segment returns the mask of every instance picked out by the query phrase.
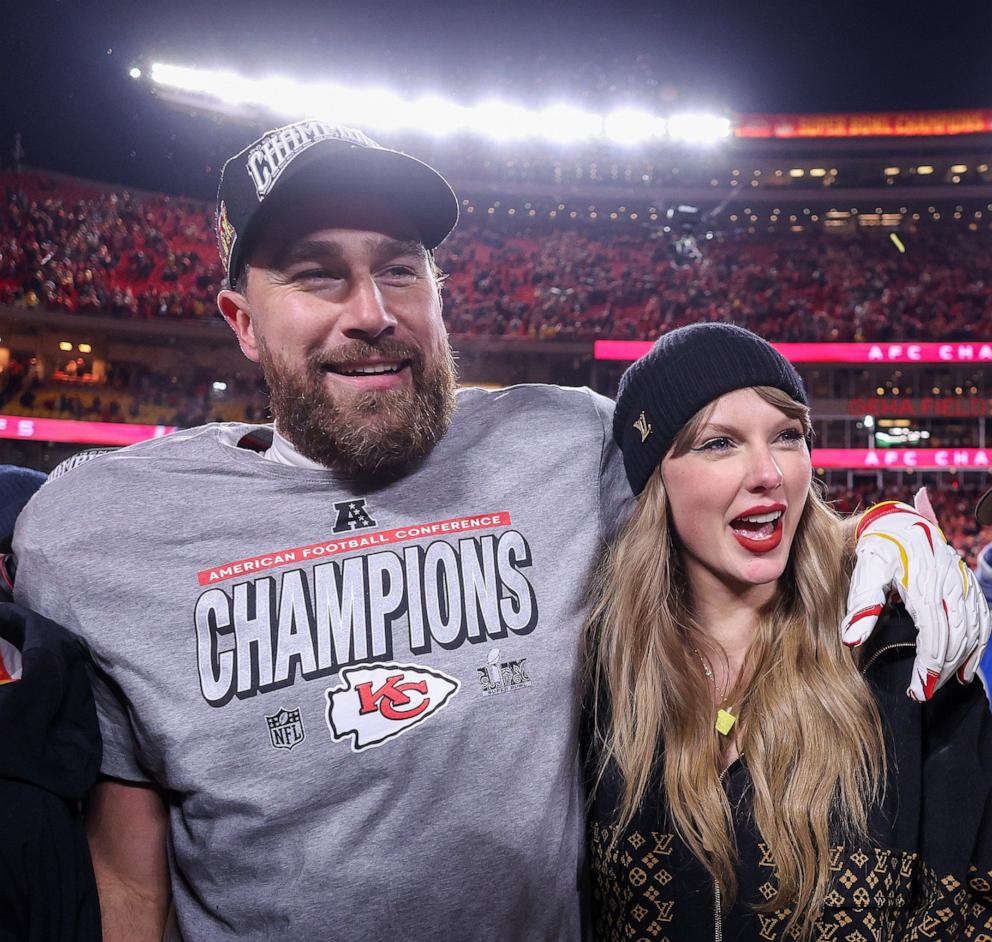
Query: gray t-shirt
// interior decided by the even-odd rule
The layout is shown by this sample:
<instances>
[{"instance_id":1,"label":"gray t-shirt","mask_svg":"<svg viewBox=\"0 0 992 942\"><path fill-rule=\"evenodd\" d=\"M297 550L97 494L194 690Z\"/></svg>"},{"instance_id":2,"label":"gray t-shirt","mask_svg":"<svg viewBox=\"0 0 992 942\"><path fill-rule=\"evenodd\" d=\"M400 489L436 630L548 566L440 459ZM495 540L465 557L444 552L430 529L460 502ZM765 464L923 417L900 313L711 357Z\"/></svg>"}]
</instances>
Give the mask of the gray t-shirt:
<instances>
[{"instance_id":1,"label":"gray t-shirt","mask_svg":"<svg viewBox=\"0 0 992 942\"><path fill-rule=\"evenodd\" d=\"M282 466L236 444L251 426L207 425L104 455L45 485L21 515L15 539L18 600L83 636L94 659L107 775L158 784L169 797L172 886L180 929L187 940L431 940L578 939L584 814L577 757L578 640L591 573L603 539L626 515L631 496L611 436L612 402L587 390L529 386L460 393L452 427L425 462L401 480L379 489L362 489L329 471Z\"/></svg>"}]
</instances>

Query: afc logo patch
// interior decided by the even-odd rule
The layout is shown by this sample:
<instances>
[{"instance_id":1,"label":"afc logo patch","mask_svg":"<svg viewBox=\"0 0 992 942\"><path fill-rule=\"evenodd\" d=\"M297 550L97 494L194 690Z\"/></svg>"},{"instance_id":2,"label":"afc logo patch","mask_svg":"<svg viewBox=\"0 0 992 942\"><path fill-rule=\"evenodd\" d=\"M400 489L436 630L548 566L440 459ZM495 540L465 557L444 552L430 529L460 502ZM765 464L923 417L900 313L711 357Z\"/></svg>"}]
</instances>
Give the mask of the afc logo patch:
<instances>
[{"instance_id":1,"label":"afc logo patch","mask_svg":"<svg viewBox=\"0 0 992 942\"><path fill-rule=\"evenodd\" d=\"M326 719L332 738L337 741L352 737L351 746L353 752L378 745L405 732L435 714L447 704L461 687L458 680L443 673L411 665L389 664L377 664L344 669L339 674L344 686L326 689L327 705Z\"/></svg>"},{"instance_id":2,"label":"afc logo patch","mask_svg":"<svg viewBox=\"0 0 992 942\"><path fill-rule=\"evenodd\" d=\"M333 533L338 533L373 527L377 525L375 520L366 509L366 499L356 499L354 500L335 503L333 506L337 514L333 529Z\"/></svg>"},{"instance_id":3,"label":"afc logo patch","mask_svg":"<svg viewBox=\"0 0 992 942\"><path fill-rule=\"evenodd\" d=\"M282 708L274 715L265 715L271 743L274 748L290 750L305 739L305 732L299 708L288 711Z\"/></svg>"}]
</instances>

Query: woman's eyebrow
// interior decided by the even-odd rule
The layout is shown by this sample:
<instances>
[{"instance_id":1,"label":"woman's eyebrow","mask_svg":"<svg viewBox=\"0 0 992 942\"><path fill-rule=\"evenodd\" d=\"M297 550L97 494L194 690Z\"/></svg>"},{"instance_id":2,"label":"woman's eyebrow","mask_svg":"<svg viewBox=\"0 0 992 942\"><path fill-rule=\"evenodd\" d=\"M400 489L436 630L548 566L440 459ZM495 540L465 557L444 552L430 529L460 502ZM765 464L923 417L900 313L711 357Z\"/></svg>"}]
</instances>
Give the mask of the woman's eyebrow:
<instances>
[{"instance_id":1,"label":"woman's eyebrow","mask_svg":"<svg viewBox=\"0 0 992 942\"><path fill-rule=\"evenodd\" d=\"M738 433L740 429L718 423L706 422L701 428L699 434L709 433L726 434L733 435Z\"/></svg>"}]
</instances>

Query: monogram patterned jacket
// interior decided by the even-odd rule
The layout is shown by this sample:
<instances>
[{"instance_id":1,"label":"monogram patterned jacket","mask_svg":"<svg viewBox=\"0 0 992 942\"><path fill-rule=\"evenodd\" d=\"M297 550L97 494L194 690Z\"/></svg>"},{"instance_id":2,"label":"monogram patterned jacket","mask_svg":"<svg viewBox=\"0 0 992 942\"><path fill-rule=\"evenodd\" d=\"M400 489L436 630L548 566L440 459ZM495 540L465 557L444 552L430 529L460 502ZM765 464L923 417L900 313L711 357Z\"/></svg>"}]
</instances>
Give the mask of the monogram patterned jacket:
<instances>
[{"instance_id":1,"label":"monogram patterned jacket","mask_svg":"<svg viewBox=\"0 0 992 942\"><path fill-rule=\"evenodd\" d=\"M883 802L872 810L868 840L860 847L835 846L829 865L834 878L814 938L834 942L891 942L909 940L992 940L992 714L979 683L963 687L953 680L922 708L904 695L915 652L915 629L906 617L895 617L879 627L861 659L882 713L890 754L890 778ZM751 783L745 757L730 767L724 781L734 812L739 856L739 895L729 911L718 906L715 884L672 828L661 782L656 780L630 826L615 840L614 814L622 790L619 775L608 774L593 796L589 820L589 839L593 933L596 940L655 940L671 942L784 940L790 910L768 911L755 908L775 896L776 865L750 818ZM588 768L596 760L587 750Z\"/></svg>"}]
</instances>

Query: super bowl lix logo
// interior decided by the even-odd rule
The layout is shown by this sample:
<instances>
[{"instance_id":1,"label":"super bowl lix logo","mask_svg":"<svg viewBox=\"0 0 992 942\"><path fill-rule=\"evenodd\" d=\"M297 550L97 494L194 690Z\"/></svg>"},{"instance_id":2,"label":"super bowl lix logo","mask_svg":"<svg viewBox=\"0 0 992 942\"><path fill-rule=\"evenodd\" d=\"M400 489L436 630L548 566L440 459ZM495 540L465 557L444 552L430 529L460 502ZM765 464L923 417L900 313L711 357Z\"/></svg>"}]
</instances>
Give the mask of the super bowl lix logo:
<instances>
[{"instance_id":1,"label":"super bowl lix logo","mask_svg":"<svg viewBox=\"0 0 992 942\"><path fill-rule=\"evenodd\" d=\"M488 653L486 666L477 669L484 696L490 696L529 686L531 682L525 667L526 659L500 661L500 648L494 648Z\"/></svg>"},{"instance_id":2,"label":"super bowl lix logo","mask_svg":"<svg viewBox=\"0 0 992 942\"><path fill-rule=\"evenodd\" d=\"M332 738L336 741L351 738L351 749L357 751L379 745L421 723L444 707L458 691L460 684L458 680L443 673L411 665L389 664L377 664L341 670L343 686L328 689L326 718Z\"/></svg>"}]
</instances>

